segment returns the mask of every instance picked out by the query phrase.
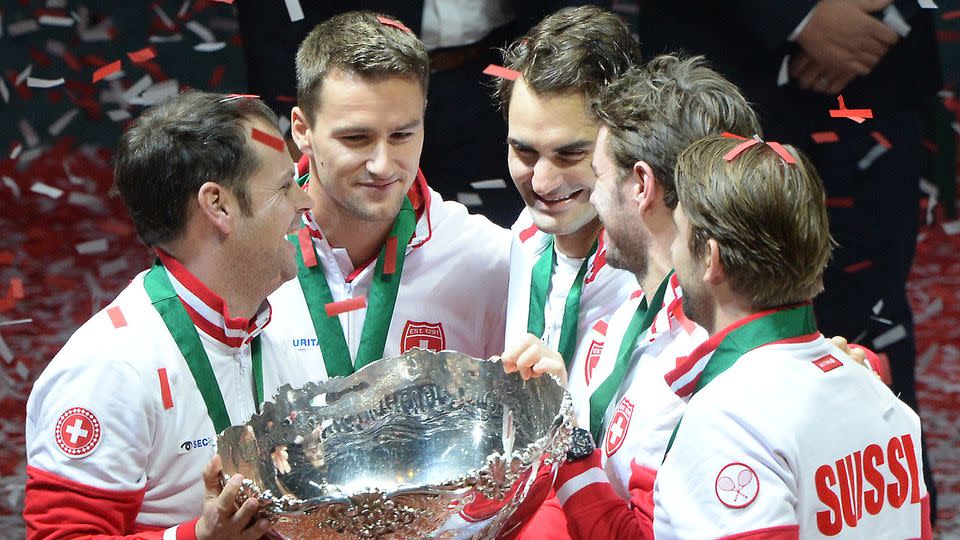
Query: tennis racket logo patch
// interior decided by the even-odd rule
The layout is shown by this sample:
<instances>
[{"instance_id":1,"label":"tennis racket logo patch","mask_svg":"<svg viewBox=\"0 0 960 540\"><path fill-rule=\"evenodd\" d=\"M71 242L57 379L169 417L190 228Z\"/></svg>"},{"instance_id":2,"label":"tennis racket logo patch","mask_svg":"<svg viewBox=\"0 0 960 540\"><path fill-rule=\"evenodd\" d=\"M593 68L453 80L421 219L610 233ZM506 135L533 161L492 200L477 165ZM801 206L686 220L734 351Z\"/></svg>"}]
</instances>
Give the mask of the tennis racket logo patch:
<instances>
[{"instance_id":1,"label":"tennis racket logo patch","mask_svg":"<svg viewBox=\"0 0 960 540\"><path fill-rule=\"evenodd\" d=\"M759 478L751 467L743 463L735 462L729 464L722 468L715 481L715 492L719 501L726 506L733 509L744 508L756 500L759 492Z\"/></svg>"}]
</instances>

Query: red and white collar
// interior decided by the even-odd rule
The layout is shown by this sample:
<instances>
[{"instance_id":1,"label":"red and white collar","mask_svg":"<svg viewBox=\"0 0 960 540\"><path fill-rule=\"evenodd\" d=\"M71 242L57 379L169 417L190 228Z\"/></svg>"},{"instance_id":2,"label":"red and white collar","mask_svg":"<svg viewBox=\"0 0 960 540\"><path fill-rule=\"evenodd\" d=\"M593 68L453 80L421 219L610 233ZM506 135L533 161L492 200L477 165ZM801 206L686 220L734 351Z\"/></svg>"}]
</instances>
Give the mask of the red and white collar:
<instances>
[{"instance_id":1,"label":"red and white collar","mask_svg":"<svg viewBox=\"0 0 960 540\"><path fill-rule=\"evenodd\" d=\"M430 189L421 170L418 169L415 181L407 193L415 212L417 223L414 233L408 245L408 249L415 249L420 247L432 237L431 209L432 197ZM312 209L303 214L302 220L318 248L322 244L318 241L323 240L323 235ZM358 274L365 266L376 259L375 257L355 270L353 274ZM304 166L305 160L301 158L297 165L299 172ZM309 183L309 178L302 186L302 190L307 190Z\"/></svg>"},{"instance_id":2,"label":"red and white collar","mask_svg":"<svg viewBox=\"0 0 960 540\"><path fill-rule=\"evenodd\" d=\"M270 321L272 312L270 304L265 300L253 318L231 317L225 301L205 285L185 267L170 255L157 248L156 253L167 272L170 282L194 324L197 328L217 341L232 348L239 348L248 343L261 332Z\"/></svg>"},{"instance_id":3,"label":"red and white collar","mask_svg":"<svg viewBox=\"0 0 960 540\"><path fill-rule=\"evenodd\" d=\"M677 358L677 365L675 369L667 372L664 378L673 391L682 399L692 394L701 375L713 354L725 338L733 331L751 322L794 306L787 306L767 310L752 314L734 322L699 345L687 356ZM771 341L763 346L785 343L799 343L811 341L819 338L819 331L810 334Z\"/></svg>"}]
</instances>

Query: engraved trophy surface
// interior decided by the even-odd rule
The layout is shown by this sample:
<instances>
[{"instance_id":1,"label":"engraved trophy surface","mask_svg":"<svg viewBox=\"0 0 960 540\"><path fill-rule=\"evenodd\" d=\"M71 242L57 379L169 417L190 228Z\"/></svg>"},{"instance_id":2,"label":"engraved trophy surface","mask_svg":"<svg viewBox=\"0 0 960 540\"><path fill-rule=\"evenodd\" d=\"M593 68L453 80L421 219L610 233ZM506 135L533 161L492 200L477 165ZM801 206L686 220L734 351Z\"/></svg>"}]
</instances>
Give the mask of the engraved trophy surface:
<instances>
[{"instance_id":1,"label":"engraved trophy surface","mask_svg":"<svg viewBox=\"0 0 960 540\"><path fill-rule=\"evenodd\" d=\"M432 352L415 348L399 357L374 361L352 375L294 389L287 385L245 425L228 428L219 436L218 447L226 477L239 472L246 478L240 498L255 497L261 501L261 514L271 519L275 531L288 538L490 538L523 525L509 519L521 505L542 466L550 468L563 458L570 441L573 414L570 396L554 378L546 376L524 381L517 373L505 374L500 362L475 359L453 351Z\"/></svg>"}]
</instances>

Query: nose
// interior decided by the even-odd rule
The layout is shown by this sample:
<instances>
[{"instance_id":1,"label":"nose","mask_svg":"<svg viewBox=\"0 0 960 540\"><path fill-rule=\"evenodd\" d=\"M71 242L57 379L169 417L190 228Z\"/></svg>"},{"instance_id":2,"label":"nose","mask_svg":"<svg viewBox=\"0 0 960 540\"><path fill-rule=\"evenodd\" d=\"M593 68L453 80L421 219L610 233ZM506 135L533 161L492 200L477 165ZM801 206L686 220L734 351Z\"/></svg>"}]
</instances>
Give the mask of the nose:
<instances>
[{"instance_id":1,"label":"nose","mask_svg":"<svg viewBox=\"0 0 960 540\"><path fill-rule=\"evenodd\" d=\"M547 159L540 158L534 167L531 185L534 191L539 194L544 195L548 194L555 190L562 182L562 176L554 165Z\"/></svg>"},{"instance_id":2,"label":"nose","mask_svg":"<svg viewBox=\"0 0 960 540\"><path fill-rule=\"evenodd\" d=\"M394 175L393 162L389 146L386 141L378 143L374 148L373 153L368 160L366 164L366 168L370 174L376 177L386 179Z\"/></svg>"},{"instance_id":3,"label":"nose","mask_svg":"<svg viewBox=\"0 0 960 540\"><path fill-rule=\"evenodd\" d=\"M312 198L307 194L306 190L297 188L294 200L296 211L301 214L311 209L314 205Z\"/></svg>"}]
</instances>

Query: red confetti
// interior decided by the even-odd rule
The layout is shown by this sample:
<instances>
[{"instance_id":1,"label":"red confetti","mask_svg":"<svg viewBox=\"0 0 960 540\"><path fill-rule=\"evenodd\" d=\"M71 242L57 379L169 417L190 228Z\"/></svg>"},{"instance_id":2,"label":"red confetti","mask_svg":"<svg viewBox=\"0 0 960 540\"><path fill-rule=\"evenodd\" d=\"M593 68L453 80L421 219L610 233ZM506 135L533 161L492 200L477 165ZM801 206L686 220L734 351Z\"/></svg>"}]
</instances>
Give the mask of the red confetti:
<instances>
[{"instance_id":1,"label":"red confetti","mask_svg":"<svg viewBox=\"0 0 960 540\"><path fill-rule=\"evenodd\" d=\"M593 326L593 330L602 335L606 334L608 327L607 322L600 320Z\"/></svg>"},{"instance_id":2,"label":"red confetti","mask_svg":"<svg viewBox=\"0 0 960 540\"><path fill-rule=\"evenodd\" d=\"M777 142L771 141L772 142L765 143L774 150L787 164L796 164L796 160L793 156L784 146Z\"/></svg>"},{"instance_id":3,"label":"red confetti","mask_svg":"<svg viewBox=\"0 0 960 540\"><path fill-rule=\"evenodd\" d=\"M283 140L270 134L264 132L256 128L252 128L252 138L256 141L266 145L280 152L284 152L286 150L286 146Z\"/></svg>"},{"instance_id":4,"label":"red confetti","mask_svg":"<svg viewBox=\"0 0 960 540\"><path fill-rule=\"evenodd\" d=\"M943 13L942 16L943 20L949 20L956 19L960 18L960 10L951 10L953 11L948 11Z\"/></svg>"},{"instance_id":5,"label":"red confetti","mask_svg":"<svg viewBox=\"0 0 960 540\"><path fill-rule=\"evenodd\" d=\"M398 21L382 16L376 16L379 22L384 25L393 27L405 32L409 34L413 34L412 30Z\"/></svg>"},{"instance_id":6,"label":"red confetti","mask_svg":"<svg viewBox=\"0 0 960 540\"><path fill-rule=\"evenodd\" d=\"M836 118L848 118L858 123L862 123L869 118L873 118L873 113L871 109L848 109L846 108L843 96L838 96L839 109L833 109L829 110L829 116Z\"/></svg>"},{"instance_id":7,"label":"red confetti","mask_svg":"<svg viewBox=\"0 0 960 540\"><path fill-rule=\"evenodd\" d=\"M844 271L848 273L853 273L858 272L864 270L873 266L872 260L868 259L844 267Z\"/></svg>"},{"instance_id":8,"label":"red confetti","mask_svg":"<svg viewBox=\"0 0 960 540\"><path fill-rule=\"evenodd\" d=\"M744 151L749 148L755 145L760 143L761 141L757 139L749 139L745 140L736 146L724 155L723 159L729 162L732 161Z\"/></svg>"},{"instance_id":9,"label":"red confetti","mask_svg":"<svg viewBox=\"0 0 960 540\"><path fill-rule=\"evenodd\" d=\"M13 263L15 259L15 253L12 251L0 251L0 265L8 265Z\"/></svg>"},{"instance_id":10,"label":"red confetti","mask_svg":"<svg viewBox=\"0 0 960 540\"><path fill-rule=\"evenodd\" d=\"M823 132L815 132L811 133L811 138L815 143L820 144L838 142L839 138L835 131L825 131Z\"/></svg>"},{"instance_id":11,"label":"red confetti","mask_svg":"<svg viewBox=\"0 0 960 540\"><path fill-rule=\"evenodd\" d=\"M232 4L234 0L212 0L215 2L223 3L228 4Z\"/></svg>"},{"instance_id":12,"label":"red confetti","mask_svg":"<svg viewBox=\"0 0 960 540\"><path fill-rule=\"evenodd\" d=\"M122 312L118 306L113 306L106 311L111 321L115 328L120 328L125 327L127 323L124 316L123 316Z\"/></svg>"},{"instance_id":13,"label":"red confetti","mask_svg":"<svg viewBox=\"0 0 960 540\"><path fill-rule=\"evenodd\" d=\"M937 153L939 149L937 144L931 140L927 139L922 139L922 146L932 153Z\"/></svg>"},{"instance_id":14,"label":"red confetti","mask_svg":"<svg viewBox=\"0 0 960 540\"><path fill-rule=\"evenodd\" d=\"M305 267L312 267L317 266L318 262L317 258L308 229L306 227L299 229L297 236Z\"/></svg>"},{"instance_id":15,"label":"red confetti","mask_svg":"<svg viewBox=\"0 0 960 540\"><path fill-rule=\"evenodd\" d=\"M94 73L92 82L96 83L111 74L116 72L120 70L121 65L121 61L118 60L98 69Z\"/></svg>"},{"instance_id":16,"label":"red confetti","mask_svg":"<svg viewBox=\"0 0 960 540\"><path fill-rule=\"evenodd\" d=\"M885 148L889 149L893 146L890 142L883 134L878 131L871 131L870 134L877 142L879 144Z\"/></svg>"},{"instance_id":17,"label":"red confetti","mask_svg":"<svg viewBox=\"0 0 960 540\"><path fill-rule=\"evenodd\" d=\"M724 132L721 136L727 138L731 138L741 140L747 140L747 138L742 136L738 135L728 132Z\"/></svg>"},{"instance_id":18,"label":"red confetti","mask_svg":"<svg viewBox=\"0 0 960 540\"><path fill-rule=\"evenodd\" d=\"M136 51L126 53L127 55L133 62L138 63L147 61L152 59L156 57L156 54L152 47L146 47Z\"/></svg>"},{"instance_id":19,"label":"red confetti","mask_svg":"<svg viewBox=\"0 0 960 540\"><path fill-rule=\"evenodd\" d=\"M828 197L826 200L826 206L829 208L853 208L856 200L852 197Z\"/></svg>"},{"instance_id":20,"label":"red confetti","mask_svg":"<svg viewBox=\"0 0 960 540\"><path fill-rule=\"evenodd\" d=\"M367 305L365 296L362 296L337 302L328 303L324 307L328 317L333 317L343 313L365 308Z\"/></svg>"},{"instance_id":21,"label":"red confetti","mask_svg":"<svg viewBox=\"0 0 960 540\"><path fill-rule=\"evenodd\" d=\"M173 402L171 389L166 371L166 368L157 368L162 400L165 410L173 408L174 404Z\"/></svg>"},{"instance_id":22,"label":"red confetti","mask_svg":"<svg viewBox=\"0 0 960 540\"><path fill-rule=\"evenodd\" d=\"M24 289L22 280L19 278L12 278L10 281L10 290L9 295L13 298L18 300L24 298Z\"/></svg>"},{"instance_id":23,"label":"red confetti","mask_svg":"<svg viewBox=\"0 0 960 540\"><path fill-rule=\"evenodd\" d=\"M395 272L396 268L397 250L398 240L396 236L391 236L386 240L385 253L382 273L385 275L391 275Z\"/></svg>"},{"instance_id":24,"label":"red confetti","mask_svg":"<svg viewBox=\"0 0 960 540\"><path fill-rule=\"evenodd\" d=\"M209 80L208 84L210 88L215 88L219 87L221 83L225 73L226 67L225 65L218 65L213 71Z\"/></svg>"},{"instance_id":25,"label":"red confetti","mask_svg":"<svg viewBox=\"0 0 960 540\"><path fill-rule=\"evenodd\" d=\"M535 224L531 224L527 229L525 229L519 233L519 238L521 242L525 242L535 235L535 234L539 229Z\"/></svg>"},{"instance_id":26,"label":"red confetti","mask_svg":"<svg viewBox=\"0 0 960 540\"><path fill-rule=\"evenodd\" d=\"M520 77L521 73L517 71L494 64L489 64L483 71L483 73L489 75L513 81Z\"/></svg>"}]
</instances>

